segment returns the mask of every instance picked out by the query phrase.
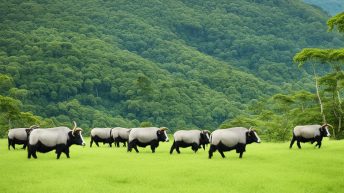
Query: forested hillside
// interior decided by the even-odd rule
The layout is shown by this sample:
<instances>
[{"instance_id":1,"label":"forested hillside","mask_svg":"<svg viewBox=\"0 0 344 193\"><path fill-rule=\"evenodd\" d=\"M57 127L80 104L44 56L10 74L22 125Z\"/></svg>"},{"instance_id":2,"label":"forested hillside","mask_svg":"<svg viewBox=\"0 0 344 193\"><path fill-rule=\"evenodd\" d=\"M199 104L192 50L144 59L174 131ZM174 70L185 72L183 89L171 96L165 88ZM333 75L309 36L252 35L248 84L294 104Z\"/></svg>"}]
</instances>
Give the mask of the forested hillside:
<instances>
[{"instance_id":1,"label":"forested hillside","mask_svg":"<svg viewBox=\"0 0 344 193\"><path fill-rule=\"evenodd\" d=\"M320 7L329 13L329 14L334 15L344 11L344 1L342 0L304 0L306 3L313 4Z\"/></svg>"},{"instance_id":2,"label":"forested hillside","mask_svg":"<svg viewBox=\"0 0 344 193\"><path fill-rule=\"evenodd\" d=\"M334 33L326 33L326 21L329 17L320 10L297 0L228 0L174 0L168 1L150 0L116 1L79 1L37 0L29 1L11 0L0 2L0 38L1 106L8 108L16 106L16 112L1 109L1 128L13 127L40 121L42 125L70 124L72 120L76 120L82 128L120 126L128 127L151 124L159 126L167 126L173 130L183 128L217 128L224 120L230 120L243 112L253 99L265 98L276 93L302 89L313 89L311 77L291 63L293 56L303 47L339 47L343 45L342 38ZM23 112L29 112L27 121L23 122Z\"/></svg>"}]
</instances>

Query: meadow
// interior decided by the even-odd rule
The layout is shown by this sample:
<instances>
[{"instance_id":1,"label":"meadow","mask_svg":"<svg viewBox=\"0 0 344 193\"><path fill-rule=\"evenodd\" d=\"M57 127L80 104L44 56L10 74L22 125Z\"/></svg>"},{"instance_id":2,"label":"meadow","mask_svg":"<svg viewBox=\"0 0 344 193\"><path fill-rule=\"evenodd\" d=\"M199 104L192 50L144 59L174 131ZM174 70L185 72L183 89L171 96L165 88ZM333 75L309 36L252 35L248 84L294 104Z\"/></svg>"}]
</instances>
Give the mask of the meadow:
<instances>
[{"instance_id":1,"label":"meadow","mask_svg":"<svg viewBox=\"0 0 344 193\"><path fill-rule=\"evenodd\" d=\"M46 154L38 153L38 159L27 160L27 151L19 149L7 151L7 140L1 138L0 143L0 189L1 193L29 192L78 192L82 193L93 192L190 192L211 193L215 192L232 193L240 192L245 193L314 193L335 193L344 192L344 141L337 141L324 139L322 149L315 149L311 144L303 144L303 150L297 149L296 144L290 151L288 143L265 143L249 145L241 160L234 151L227 152L224 160L217 151L211 160L208 159L208 152L201 149L195 154L189 149L181 149L181 154L169 155L169 149L172 143L161 143L155 154L151 153L150 148L141 149L139 154L133 152L127 153L125 148L110 148L106 145L89 147L89 139L86 139L88 143L86 147L71 146L71 159L67 159L63 153L60 160L56 160L56 155L52 152Z\"/></svg>"}]
</instances>

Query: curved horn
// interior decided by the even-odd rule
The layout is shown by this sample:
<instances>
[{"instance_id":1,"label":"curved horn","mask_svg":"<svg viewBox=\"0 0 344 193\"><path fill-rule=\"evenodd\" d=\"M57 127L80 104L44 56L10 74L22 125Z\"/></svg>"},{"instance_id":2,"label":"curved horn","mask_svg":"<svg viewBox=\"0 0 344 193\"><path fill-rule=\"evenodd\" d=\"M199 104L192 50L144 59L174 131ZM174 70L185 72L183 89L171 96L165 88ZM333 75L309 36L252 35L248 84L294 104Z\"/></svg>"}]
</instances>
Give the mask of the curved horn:
<instances>
[{"instance_id":1,"label":"curved horn","mask_svg":"<svg viewBox=\"0 0 344 193\"><path fill-rule=\"evenodd\" d=\"M77 127L77 125L75 121L73 121L74 127L72 130L74 131Z\"/></svg>"},{"instance_id":2,"label":"curved horn","mask_svg":"<svg viewBox=\"0 0 344 193\"><path fill-rule=\"evenodd\" d=\"M33 125L28 128L31 129L39 128L39 125Z\"/></svg>"},{"instance_id":3,"label":"curved horn","mask_svg":"<svg viewBox=\"0 0 344 193\"><path fill-rule=\"evenodd\" d=\"M333 126L327 123L326 122L323 126L322 124L322 127L329 126L332 128L333 128Z\"/></svg>"},{"instance_id":4,"label":"curved horn","mask_svg":"<svg viewBox=\"0 0 344 193\"><path fill-rule=\"evenodd\" d=\"M79 128L75 128L74 131L74 132L83 131L83 129L78 127Z\"/></svg>"},{"instance_id":5,"label":"curved horn","mask_svg":"<svg viewBox=\"0 0 344 193\"><path fill-rule=\"evenodd\" d=\"M78 127L76 129L75 127L72 131L72 135L75 136L75 133L83 131L83 129Z\"/></svg>"},{"instance_id":6,"label":"curved horn","mask_svg":"<svg viewBox=\"0 0 344 193\"><path fill-rule=\"evenodd\" d=\"M250 130L252 130L253 129L252 125L249 129Z\"/></svg>"},{"instance_id":7,"label":"curved horn","mask_svg":"<svg viewBox=\"0 0 344 193\"><path fill-rule=\"evenodd\" d=\"M326 125L331 127L332 129L333 127L333 126L327 123Z\"/></svg>"},{"instance_id":8,"label":"curved horn","mask_svg":"<svg viewBox=\"0 0 344 193\"><path fill-rule=\"evenodd\" d=\"M161 127L160 130L165 131L169 129L165 127Z\"/></svg>"}]
</instances>

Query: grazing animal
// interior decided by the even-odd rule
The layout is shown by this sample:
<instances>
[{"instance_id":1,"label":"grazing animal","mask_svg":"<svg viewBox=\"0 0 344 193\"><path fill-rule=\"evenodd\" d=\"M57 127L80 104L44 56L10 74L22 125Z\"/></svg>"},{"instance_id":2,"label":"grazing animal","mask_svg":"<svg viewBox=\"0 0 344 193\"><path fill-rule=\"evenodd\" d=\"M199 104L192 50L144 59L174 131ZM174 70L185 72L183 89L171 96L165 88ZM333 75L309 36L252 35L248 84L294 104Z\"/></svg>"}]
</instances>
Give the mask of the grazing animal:
<instances>
[{"instance_id":1,"label":"grazing animal","mask_svg":"<svg viewBox=\"0 0 344 193\"><path fill-rule=\"evenodd\" d=\"M312 125L296 126L293 130L293 136L291 140L290 147L291 149L295 141L297 141L297 145L300 150L301 148L301 147L300 143L311 142L312 145L314 142L318 142L317 143L315 146L321 147L323 137L330 137L330 133L328 129L328 126L332 127L332 126L328 124L323 124L325 125Z\"/></svg>"},{"instance_id":2,"label":"grazing animal","mask_svg":"<svg viewBox=\"0 0 344 193\"><path fill-rule=\"evenodd\" d=\"M185 148L191 146L193 151L196 153L201 146L203 146L204 151L205 149L205 145L208 144L209 144L209 140L210 132L206 130L200 131L202 130L181 130L174 133L174 141L172 145L170 150L170 154L172 154L175 148L178 154L179 152L180 154L179 147Z\"/></svg>"},{"instance_id":3,"label":"grazing animal","mask_svg":"<svg viewBox=\"0 0 344 193\"><path fill-rule=\"evenodd\" d=\"M35 159L37 158L36 151L44 153L51 151L55 149L55 153L57 154L57 159L59 159L62 152L66 154L67 158L70 158L69 153L69 147L74 144L81 145L85 146L85 144L81 133L82 129L77 127L76 123L74 121L74 127L72 130L67 127L63 127L45 128L35 129L31 132L29 136L28 149L28 158L30 159L32 155Z\"/></svg>"},{"instance_id":4,"label":"grazing animal","mask_svg":"<svg viewBox=\"0 0 344 193\"><path fill-rule=\"evenodd\" d=\"M219 129L214 131L211 135L210 143L211 145L209 151L209 159L211 159L214 151L218 150L222 157L225 158L225 156L223 152L228 151L235 149L238 154L239 152L239 158L242 158L243 153L246 151L246 145L255 142L260 143L260 139L256 132L250 128L251 129L249 129L242 127L233 127L235 128Z\"/></svg>"},{"instance_id":5,"label":"grazing animal","mask_svg":"<svg viewBox=\"0 0 344 193\"><path fill-rule=\"evenodd\" d=\"M109 146L112 147L112 143L114 142L112 135L112 128L93 128L91 131L91 139L90 146L91 148L94 141L99 148L99 146L98 142L102 142L104 143L102 144L109 143Z\"/></svg>"},{"instance_id":6,"label":"grazing animal","mask_svg":"<svg viewBox=\"0 0 344 193\"><path fill-rule=\"evenodd\" d=\"M127 146L126 145L126 141L127 142L129 138L129 134L131 130L131 129L119 127L116 127L112 129L112 135L114 142L117 147L119 147L119 144L120 142L123 143L123 147Z\"/></svg>"},{"instance_id":7,"label":"grazing animal","mask_svg":"<svg viewBox=\"0 0 344 193\"><path fill-rule=\"evenodd\" d=\"M159 146L159 141L164 141L168 143L169 139L166 133L167 128L163 127L162 128L152 127L147 127L143 128L132 128L129 135L128 145L127 149L129 153L133 150L131 149L134 148L137 153L139 152L136 146L145 147L149 145L151 146L152 153L155 153L155 149Z\"/></svg>"},{"instance_id":8,"label":"grazing animal","mask_svg":"<svg viewBox=\"0 0 344 193\"><path fill-rule=\"evenodd\" d=\"M23 144L22 150L23 149L25 149L27 145L28 140L28 136L30 132L34 129L38 128L40 126L34 125L33 125L29 128L18 128L10 129L8 132L8 150L10 150L10 147L11 145L14 150L15 148L15 144Z\"/></svg>"}]
</instances>

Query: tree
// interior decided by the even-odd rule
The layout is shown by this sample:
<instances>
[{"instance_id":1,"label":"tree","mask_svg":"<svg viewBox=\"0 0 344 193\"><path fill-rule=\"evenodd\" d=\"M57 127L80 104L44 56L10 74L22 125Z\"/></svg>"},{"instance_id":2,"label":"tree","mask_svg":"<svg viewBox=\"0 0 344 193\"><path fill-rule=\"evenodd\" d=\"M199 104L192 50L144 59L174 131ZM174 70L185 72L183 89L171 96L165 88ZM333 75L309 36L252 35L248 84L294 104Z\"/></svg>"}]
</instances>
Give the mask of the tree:
<instances>
[{"instance_id":1,"label":"tree","mask_svg":"<svg viewBox=\"0 0 344 193\"><path fill-rule=\"evenodd\" d=\"M0 111L3 116L7 122L8 127L12 127L12 123L13 119L16 119L20 113L20 108L21 102L12 98L0 95Z\"/></svg>"},{"instance_id":2,"label":"tree","mask_svg":"<svg viewBox=\"0 0 344 193\"><path fill-rule=\"evenodd\" d=\"M292 107L292 106L295 102L293 98L289 96L281 94L277 94L272 97L272 99L276 102L276 106L277 110L281 111L283 118L284 121L281 123L280 128L282 128L283 129L279 132L280 136L279 138L284 141L286 138L288 130L292 125L290 120L292 116L293 116L291 111Z\"/></svg>"},{"instance_id":3,"label":"tree","mask_svg":"<svg viewBox=\"0 0 344 193\"><path fill-rule=\"evenodd\" d=\"M11 88L14 87L14 83L13 78L9 76L4 74L0 74L0 91L1 93L6 92Z\"/></svg>"},{"instance_id":4,"label":"tree","mask_svg":"<svg viewBox=\"0 0 344 193\"><path fill-rule=\"evenodd\" d=\"M140 123L140 127L152 127L153 126L151 122L147 121L142 122Z\"/></svg>"},{"instance_id":5,"label":"tree","mask_svg":"<svg viewBox=\"0 0 344 193\"><path fill-rule=\"evenodd\" d=\"M336 139L336 134L342 130L342 124L343 114L341 92L343 88L343 79L344 75L341 67L344 60L344 49L328 49L310 48L306 48L301 51L294 56L294 62L298 63L300 68L302 66L307 62L313 62L312 66L314 74L316 85L316 89L321 111L323 118L323 122L326 123L326 119L323 106L324 106L320 97L318 84L320 79L320 83L326 86L325 92L331 93L331 97L330 101L332 101L329 106L331 107L333 116L334 116L337 123L337 130L333 128L333 134ZM327 23L329 32L333 30L336 26L339 32L344 32L344 12L329 19ZM324 64L331 66L332 72L327 74L319 79L315 72L315 63L319 63Z\"/></svg>"},{"instance_id":6,"label":"tree","mask_svg":"<svg viewBox=\"0 0 344 193\"><path fill-rule=\"evenodd\" d=\"M333 17L328 20L327 24L329 28L328 30L331 31L336 27L337 27L338 31L342 33L344 33L344 11L343 13L337 14L337 15Z\"/></svg>"},{"instance_id":7,"label":"tree","mask_svg":"<svg viewBox=\"0 0 344 193\"><path fill-rule=\"evenodd\" d=\"M298 63L298 66L301 67L307 62L312 62L312 68L315 81L316 94L317 94L318 99L320 107L320 112L322 116L323 122L323 123L327 123L326 118L324 111L324 109L320 94L319 87L319 80L318 76L316 72L315 65L317 63L322 63L326 61L328 57L328 54L326 50L310 48L306 48L296 54L293 59L295 61L294 62Z\"/></svg>"}]
</instances>

